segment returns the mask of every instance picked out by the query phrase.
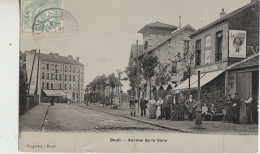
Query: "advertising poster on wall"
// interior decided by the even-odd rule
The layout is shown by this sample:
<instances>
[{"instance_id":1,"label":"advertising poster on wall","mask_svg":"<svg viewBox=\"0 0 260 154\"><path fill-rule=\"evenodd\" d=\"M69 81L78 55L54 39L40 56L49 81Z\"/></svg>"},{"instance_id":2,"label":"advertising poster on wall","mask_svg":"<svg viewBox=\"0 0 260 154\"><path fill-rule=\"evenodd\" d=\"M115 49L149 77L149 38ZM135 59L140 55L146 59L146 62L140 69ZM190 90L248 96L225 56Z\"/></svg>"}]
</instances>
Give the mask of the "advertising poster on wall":
<instances>
[{"instance_id":1,"label":"advertising poster on wall","mask_svg":"<svg viewBox=\"0 0 260 154\"><path fill-rule=\"evenodd\" d=\"M229 57L240 58L246 58L246 31L240 30L229 30Z\"/></svg>"},{"instance_id":2,"label":"advertising poster on wall","mask_svg":"<svg viewBox=\"0 0 260 154\"><path fill-rule=\"evenodd\" d=\"M206 37L205 50L206 48L205 53L205 64L209 64L210 63L211 53L211 36L208 36Z\"/></svg>"}]
</instances>

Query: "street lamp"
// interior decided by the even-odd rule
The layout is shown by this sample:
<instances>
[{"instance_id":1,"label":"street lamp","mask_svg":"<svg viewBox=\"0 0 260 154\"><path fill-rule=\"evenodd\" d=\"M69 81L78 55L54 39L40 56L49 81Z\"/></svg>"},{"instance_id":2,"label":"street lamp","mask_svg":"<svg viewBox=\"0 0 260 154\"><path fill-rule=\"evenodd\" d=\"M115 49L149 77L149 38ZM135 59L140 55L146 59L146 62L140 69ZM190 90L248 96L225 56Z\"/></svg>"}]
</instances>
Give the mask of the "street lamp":
<instances>
[{"instance_id":1,"label":"street lamp","mask_svg":"<svg viewBox=\"0 0 260 154\"><path fill-rule=\"evenodd\" d=\"M201 129L203 128L202 125L202 112L200 98L201 91L200 90L200 71L198 71L198 96L197 107L196 112L195 127L193 128L197 129Z\"/></svg>"}]
</instances>

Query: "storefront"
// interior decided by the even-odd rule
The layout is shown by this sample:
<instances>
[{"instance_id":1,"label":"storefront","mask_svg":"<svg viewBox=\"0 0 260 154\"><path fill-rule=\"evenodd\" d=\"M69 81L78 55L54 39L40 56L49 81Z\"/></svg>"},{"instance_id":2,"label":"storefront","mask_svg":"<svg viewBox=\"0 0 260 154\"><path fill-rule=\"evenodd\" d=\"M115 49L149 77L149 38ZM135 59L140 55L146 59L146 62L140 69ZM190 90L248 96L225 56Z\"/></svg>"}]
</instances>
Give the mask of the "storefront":
<instances>
[{"instance_id":1,"label":"storefront","mask_svg":"<svg viewBox=\"0 0 260 154\"><path fill-rule=\"evenodd\" d=\"M243 123L251 122L254 123L258 123L258 109L259 89L259 53L253 55L242 61L229 66L227 69L229 73L229 94L233 97L235 93L236 92L237 92L240 98L244 100L248 99L248 96L251 95L253 99L251 110L251 121L248 121L248 118L246 114L247 107L245 103L242 103L240 111L240 122Z\"/></svg>"}]
</instances>

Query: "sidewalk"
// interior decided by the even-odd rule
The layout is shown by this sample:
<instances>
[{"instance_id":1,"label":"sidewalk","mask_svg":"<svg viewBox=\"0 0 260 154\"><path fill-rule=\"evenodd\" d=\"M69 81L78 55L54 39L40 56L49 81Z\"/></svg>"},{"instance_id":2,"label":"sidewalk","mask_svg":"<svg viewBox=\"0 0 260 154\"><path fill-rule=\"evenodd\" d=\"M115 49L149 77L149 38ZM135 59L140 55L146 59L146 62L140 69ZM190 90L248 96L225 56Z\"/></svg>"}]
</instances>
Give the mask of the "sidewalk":
<instances>
[{"instance_id":1,"label":"sidewalk","mask_svg":"<svg viewBox=\"0 0 260 154\"><path fill-rule=\"evenodd\" d=\"M46 112L49 105L49 103L40 103L24 114L19 117L19 131L41 131L42 124L45 117Z\"/></svg>"},{"instance_id":2,"label":"sidewalk","mask_svg":"<svg viewBox=\"0 0 260 154\"><path fill-rule=\"evenodd\" d=\"M205 129L193 129L195 122L196 121L175 121L167 120L149 119L148 114L148 112L146 117L141 117L137 110L137 116L135 117L131 117L130 114L130 110L126 108L113 109L108 106L104 107L100 105L99 106L89 103L89 106L87 107L86 104L80 103L82 104L77 104L75 105L83 106L88 108L116 115L146 123L147 123L165 128L182 132L190 133L205 134L223 134L234 135L238 134L243 135L257 135L258 133L258 125L254 124L240 124L226 123L222 123L222 121L203 121L203 128Z\"/></svg>"}]
</instances>

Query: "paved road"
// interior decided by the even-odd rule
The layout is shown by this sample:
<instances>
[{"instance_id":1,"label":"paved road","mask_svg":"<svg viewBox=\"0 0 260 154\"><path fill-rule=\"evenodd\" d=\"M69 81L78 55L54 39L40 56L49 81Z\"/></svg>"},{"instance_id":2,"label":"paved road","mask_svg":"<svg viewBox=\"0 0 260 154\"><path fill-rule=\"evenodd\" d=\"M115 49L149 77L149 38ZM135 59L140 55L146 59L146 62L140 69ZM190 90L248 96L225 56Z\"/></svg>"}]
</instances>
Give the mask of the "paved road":
<instances>
[{"instance_id":1,"label":"paved road","mask_svg":"<svg viewBox=\"0 0 260 154\"><path fill-rule=\"evenodd\" d=\"M117 132L128 131L126 132L133 131L144 131L149 132L154 131L159 132L158 131L172 131L147 124L142 123L129 119L122 117L120 117L106 113L97 111L74 105L60 104L55 104L55 106L49 106L46 118L44 124L43 131L48 132L55 131L68 132L66 131L73 132Z\"/></svg>"}]
</instances>

